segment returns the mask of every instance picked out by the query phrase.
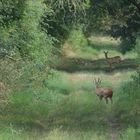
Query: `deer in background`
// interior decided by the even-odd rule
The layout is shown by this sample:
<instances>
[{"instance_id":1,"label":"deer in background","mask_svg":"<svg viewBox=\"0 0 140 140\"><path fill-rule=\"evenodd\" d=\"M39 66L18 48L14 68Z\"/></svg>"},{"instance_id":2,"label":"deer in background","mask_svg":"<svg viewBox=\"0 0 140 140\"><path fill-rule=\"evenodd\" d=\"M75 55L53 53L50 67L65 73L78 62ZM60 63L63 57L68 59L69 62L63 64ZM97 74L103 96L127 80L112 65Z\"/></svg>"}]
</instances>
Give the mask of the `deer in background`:
<instances>
[{"instance_id":1,"label":"deer in background","mask_svg":"<svg viewBox=\"0 0 140 140\"><path fill-rule=\"evenodd\" d=\"M95 91L96 95L98 96L101 101L103 97L106 101L106 105L108 102L108 98L109 98L112 104L113 90L109 88L103 88L99 85L101 85L101 79L100 78L96 79L96 77L94 80L96 88Z\"/></svg>"},{"instance_id":2,"label":"deer in background","mask_svg":"<svg viewBox=\"0 0 140 140\"><path fill-rule=\"evenodd\" d=\"M121 61L121 57L120 56L110 57L109 59L108 55L108 51L104 51L105 57L106 58L108 65L109 63L110 69L112 65L112 64L117 63L118 65Z\"/></svg>"}]
</instances>

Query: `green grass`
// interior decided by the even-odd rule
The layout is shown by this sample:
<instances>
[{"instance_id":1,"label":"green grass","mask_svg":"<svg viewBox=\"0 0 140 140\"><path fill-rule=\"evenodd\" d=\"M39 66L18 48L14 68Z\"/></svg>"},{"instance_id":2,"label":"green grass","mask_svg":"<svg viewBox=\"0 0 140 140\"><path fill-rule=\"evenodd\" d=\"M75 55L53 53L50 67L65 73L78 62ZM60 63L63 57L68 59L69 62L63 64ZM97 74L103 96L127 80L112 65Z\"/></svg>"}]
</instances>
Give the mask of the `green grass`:
<instances>
[{"instance_id":1,"label":"green grass","mask_svg":"<svg viewBox=\"0 0 140 140\"><path fill-rule=\"evenodd\" d=\"M130 127L131 125L137 127L135 128L139 127L140 121L140 117L139 119L140 113L140 108L139 110L140 102L140 96L139 92L140 90L139 83L140 85L140 80L137 75L136 77L132 78L135 80L131 81L130 81L121 86L120 91L120 95L119 95L117 100L115 104L114 103L113 111L113 115L117 117L120 122L121 123L127 126L129 124Z\"/></svg>"},{"instance_id":2,"label":"green grass","mask_svg":"<svg viewBox=\"0 0 140 140\"><path fill-rule=\"evenodd\" d=\"M129 127L131 128L128 128L120 134L119 138L117 139L120 140L139 140L140 136L140 129L136 129Z\"/></svg>"},{"instance_id":3,"label":"green grass","mask_svg":"<svg viewBox=\"0 0 140 140\"><path fill-rule=\"evenodd\" d=\"M48 89L49 89L62 94L62 93L66 95L71 93L73 90L74 92L74 88L70 82L71 81L69 81L65 78L65 74L63 73L64 74L57 72L57 76L56 74L55 76L56 73L54 73L53 77L50 77L46 82Z\"/></svg>"},{"instance_id":4,"label":"green grass","mask_svg":"<svg viewBox=\"0 0 140 140\"><path fill-rule=\"evenodd\" d=\"M0 139L5 140L13 139L14 140L27 139L55 140L71 140L69 139L78 140L108 140L110 137L110 120L118 121L116 122L121 126L120 135L118 133L118 140L126 140L129 138L133 140L138 136L137 130L140 127L136 125L139 121L139 80L135 76L133 83L131 77L131 76L136 74L135 70L125 69L135 62L131 60L137 57L136 51L130 52L123 56L119 53L117 48L119 41L112 40L111 38L96 37L91 39L93 44L87 47L79 48L80 38L84 36L79 36L79 40L76 40L77 48L69 48L67 51L67 45L64 51L72 52L68 57L72 57L72 61L64 65L69 69L73 69L73 67L78 70L84 69L88 70L94 67L96 71L88 72L90 71L82 72L70 73L54 70L46 78L44 75L43 86L39 88L26 87L21 90L10 92L7 105L0 109ZM113 104L106 104L104 99L101 103L95 93L95 85L93 81L94 77L100 77L102 80L102 87L112 88L114 92L113 99ZM105 62L104 58L103 49L109 50L109 56L121 55L122 58L131 58L125 61L124 63L114 67L115 71L109 72L97 71L108 67ZM115 70L118 68L122 67L126 70ZM75 63L75 58L81 62L79 66L79 62ZM85 65L85 62L90 64L90 66ZM75 54L72 50L76 50ZM96 59L100 59L93 62Z\"/></svg>"},{"instance_id":5,"label":"green grass","mask_svg":"<svg viewBox=\"0 0 140 140\"><path fill-rule=\"evenodd\" d=\"M78 37L71 38L71 41L68 40L67 43L64 44L63 49L63 53L64 53L66 57L71 58L77 58L88 59L92 60L103 59L105 58L104 51L107 50L109 51L109 57L118 56L118 55L121 56L122 59L136 59L138 57L137 53L138 52L134 50L130 52L128 52L124 55L123 56L119 50L120 40L116 40L110 37L106 36L93 36L88 39L89 40L89 44L85 43L83 45L83 43L79 41L78 43L73 43L71 42L75 42L75 38L77 38ZM80 39L84 38L84 36L79 36ZM78 47L76 47L77 45L78 44Z\"/></svg>"},{"instance_id":6,"label":"green grass","mask_svg":"<svg viewBox=\"0 0 140 140\"><path fill-rule=\"evenodd\" d=\"M50 133L46 139L49 140L93 140L91 139L98 140L104 140L106 139L106 135L100 134L100 136L96 134L97 133L91 131L87 132L75 132L71 133L66 131L62 131L55 129L57 130L54 130Z\"/></svg>"},{"instance_id":7,"label":"green grass","mask_svg":"<svg viewBox=\"0 0 140 140\"><path fill-rule=\"evenodd\" d=\"M14 122L26 124L39 125L38 121L42 124L48 125L47 123L52 119L52 125L57 126L63 125L70 127L74 127L88 128L90 124L98 122L104 125L106 121L105 117L105 113L107 115L111 110L105 104L105 100L101 103L95 93L95 85L93 81L95 77L100 77L102 80L102 87L106 87L113 88L114 92L114 98L113 96L114 104L117 99L118 93L118 87L123 83L130 80L131 74L135 73L134 71L128 72L125 71L121 73L119 72L110 74L100 73L78 73L70 74L63 72L55 72L54 76L48 81L48 87L41 90L28 89L28 90L16 92L13 92L10 97L10 103L7 112L3 113L2 118L8 122L14 121ZM106 108L106 110L103 109Z\"/></svg>"},{"instance_id":8,"label":"green grass","mask_svg":"<svg viewBox=\"0 0 140 140\"><path fill-rule=\"evenodd\" d=\"M19 130L12 128L14 127L9 127L9 128L1 130L0 133L0 140L107 140L111 138L108 134L103 132L94 130L86 131L74 131L76 132L70 131L65 131L59 128L53 130L49 132L43 132L33 131L27 132L23 130L25 129L19 129ZM139 140L139 136L140 130L138 129L131 128L127 128L126 130L121 132L117 137L117 140Z\"/></svg>"},{"instance_id":9,"label":"green grass","mask_svg":"<svg viewBox=\"0 0 140 140\"><path fill-rule=\"evenodd\" d=\"M59 129L55 129L48 133L39 133L35 131L36 132L32 132L28 133L21 130L21 131L16 130L12 129L8 129L10 130L1 131L0 134L0 140L10 140L8 139L13 140L88 140L86 139L90 140L94 139L95 140L106 140L107 138L108 137L104 134L100 133L100 136L93 131L86 132L82 132L78 131L74 132L64 131Z\"/></svg>"}]
</instances>

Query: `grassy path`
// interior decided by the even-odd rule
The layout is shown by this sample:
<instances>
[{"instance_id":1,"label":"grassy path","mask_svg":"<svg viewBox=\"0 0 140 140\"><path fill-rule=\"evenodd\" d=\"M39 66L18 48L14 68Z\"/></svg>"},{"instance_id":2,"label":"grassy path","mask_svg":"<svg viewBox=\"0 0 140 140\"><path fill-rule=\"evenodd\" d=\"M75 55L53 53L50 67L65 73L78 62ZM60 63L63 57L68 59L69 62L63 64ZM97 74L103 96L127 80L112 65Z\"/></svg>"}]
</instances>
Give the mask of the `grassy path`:
<instances>
[{"instance_id":1,"label":"grassy path","mask_svg":"<svg viewBox=\"0 0 140 140\"><path fill-rule=\"evenodd\" d=\"M76 88L78 89L74 92L77 93L79 89L80 91L85 92L92 92L93 95L94 93L94 89L95 89L93 81L93 77L101 77L102 79L102 86L108 86L113 88L114 90L114 96L113 98L114 102L116 101L119 95L116 95L120 93L118 93L117 88L125 82L129 80L132 73L135 73L135 71L126 71L126 70L122 72L118 71L117 71L111 74L104 73L100 72L96 73L71 73L67 74L67 77L71 84ZM118 120L114 117L109 117L112 115L110 114L106 115L110 118L106 119L108 120L107 124L108 132L109 140L118 140L119 136L120 138L121 127ZM110 109L111 104L110 103L107 105L107 109ZM77 88L79 84L80 86L81 84L81 88ZM82 85L84 86L88 85L88 86L83 88ZM103 104L106 105L104 101L103 100ZM96 99L96 95L94 95L95 97ZM90 87L91 85L93 87ZM90 83L90 86L89 85ZM76 94L75 95L76 97Z\"/></svg>"},{"instance_id":2,"label":"grassy path","mask_svg":"<svg viewBox=\"0 0 140 140\"><path fill-rule=\"evenodd\" d=\"M108 121L109 129L108 135L110 136L110 140L118 140L119 134L120 136L121 128L120 123L118 121L115 117L113 118Z\"/></svg>"}]
</instances>

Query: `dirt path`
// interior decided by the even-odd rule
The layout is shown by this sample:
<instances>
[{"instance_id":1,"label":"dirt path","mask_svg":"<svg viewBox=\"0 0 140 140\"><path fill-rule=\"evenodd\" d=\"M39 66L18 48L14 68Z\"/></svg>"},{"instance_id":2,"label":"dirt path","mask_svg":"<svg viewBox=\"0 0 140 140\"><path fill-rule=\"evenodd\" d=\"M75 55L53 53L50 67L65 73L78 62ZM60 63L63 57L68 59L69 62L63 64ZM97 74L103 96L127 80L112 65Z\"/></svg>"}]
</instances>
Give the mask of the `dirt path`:
<instances>
[{"instance_id":1,"label":"dirt path","mask_svg":"<svg viewBox=\"0 0 140 140\"><path fill-rule=\"evenodd\" d=\"M118 140L119 135L121 131L121 128L119 123L115 118L111 118L108 122L110 129L109 127L109 132L110 140Z\"/></svg>"}]
</instances>

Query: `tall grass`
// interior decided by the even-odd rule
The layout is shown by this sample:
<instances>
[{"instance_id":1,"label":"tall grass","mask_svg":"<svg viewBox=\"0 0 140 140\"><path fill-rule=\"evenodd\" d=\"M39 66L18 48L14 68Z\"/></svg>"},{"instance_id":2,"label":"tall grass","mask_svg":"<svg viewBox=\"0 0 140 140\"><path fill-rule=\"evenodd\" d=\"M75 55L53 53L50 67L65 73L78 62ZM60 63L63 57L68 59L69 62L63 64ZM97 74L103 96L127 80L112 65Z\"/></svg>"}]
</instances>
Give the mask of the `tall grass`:
<instances>
[{"instance_id":1,"label":"tall grass","mask_svg":"<svg viewBox=\"0 0 140 140\"><path fill-rule=\"evenodd\" d=\"M33 131L29 132L28 133L23 130L20 130L20 131L13 128L8 128L10 129L5 129L2 131L0 131L0 139L5 140L10 140L8 139L13 140L106 140L108 138L106 134L101 132L100 135L97 133L93 131L86 131L88 132L80 131L71 132L69 131L64 131L60 129L55 129L47 133L38 133L37 131Z\"/></svg>"},{"instance_id":2,"label":"tall grass","mask_svg":"<svg viewBox=\"0 0 140 140\"><path fill-rule=\"evenodd\" d=\"M126 126L132 126L136 128L139 127L140 119L140 112L139 108L140 104L140 93L139 95L140 87L140 75L138 74L132 76L133 80L128 82L123 85L122 86L120 91L118 99L114 105L113 109L114 109L113 115L118 119L120 123Z\"/></svg>"},{"instance_id":3,"label":"tall grass","mask_svg":"<svg viewBox=\"0 0 140 140\"><path fill-rule=\"evenodd\" d=\"M106 140L110 139L110 136L108 134L101 131L94 130L84 131L65 131L60 128L53 129L52 131L45 133L47 132L39 132L35 130L36 131L32 131L28 132L23 130L25 129L20 129L18 130L12 127L10 127L5 129L4 129L0 131L0 139L3 140L38 140ZM140 130L138 128L137 130L133 128L129 127L131 128L128 128L124 131L123 131L118 135L117 140L139 140L139 134Z\"/></svg>"},{"instance_id":4,"label":"tall grass","mask_svg":"<svg viewBox=\"0 0 140 140\"><path fill-rule=\"evenodd\" d=\"M139 140L140 136L140 129L135 129L131 127L129 128L128 128L120 134L119 138L117 139L120 140Z\"/></svg>"},{"instance_id":5,"label":"tall grass","mask_svg":"<svg viewBox=\"0 0 140 140\"><path fill-rule=\"evenodd\" d=\"M120 132L120 137L118 134L118 140L126 140L128 137L135 140L135 137L138 137L138 133L134 133L138 130L139 126L137 125L139 121L139 78L136 76L133 77L134 81L126 82L131 79L127 78L132 74L130 73L115 74L111 75L117 79L123 78L117 84L114 80L111 84L111 76L106 75L102 74L94 74L94 76L102 76L103 81L102 86L106 87L112 85L115 90L114 97L114 101L113 105L109 104L105 104L106 101L100 102L94 91L93 76L92 74L72 74L62 73L54 71L52 75L50 75L50 79L47 84L51 86L46 87L37 90L31 89L11 93L10 98L9 104L6 109L0 117L2 122L0 126L4 125L7 129L1 129L0 134L0 138L4 140L9 138L21 140L23 139L27 139L56 140L54 139L61 140L77 139L82 140L90 139L101 140L107 140L110 136L109 131L110 127L108 123L110 118L115 120L117 119L121 125L121 127L125 126L127 129ZM37 128L40 130L48 130L47 134L36 131L28 134L26 130L31 130L30 128ZM64 89L66 89L69 84L72 89L68 90L69 94L65 94ZM118 89L119 83L124 80L123 87ZM60 79L67 81L67 85L62 85ZM128 125L131 126L129 130ZM50 87L52 86L56 88ZM7 125L3 124L6 123Z\"/></svg>"}]
</instances>

